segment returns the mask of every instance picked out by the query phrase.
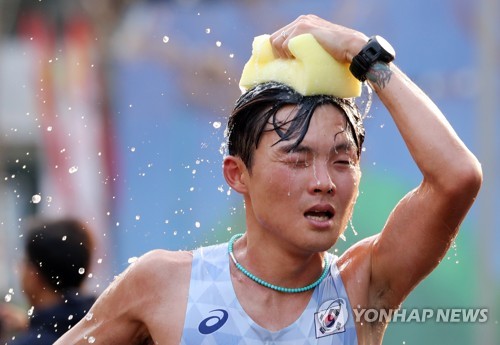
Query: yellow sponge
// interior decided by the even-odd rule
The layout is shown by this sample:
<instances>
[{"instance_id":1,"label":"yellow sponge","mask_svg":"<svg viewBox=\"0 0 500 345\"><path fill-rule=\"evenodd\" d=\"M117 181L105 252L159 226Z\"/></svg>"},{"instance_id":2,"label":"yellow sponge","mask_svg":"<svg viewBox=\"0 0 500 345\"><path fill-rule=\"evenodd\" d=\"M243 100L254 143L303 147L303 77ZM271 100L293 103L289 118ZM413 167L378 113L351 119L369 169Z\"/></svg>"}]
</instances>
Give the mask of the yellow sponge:
<instances>
[{"instance_id":1,"label":"yellow sponge","mask_svg":"<svg viewBox=\"0 0 500 345\"><path fill-rule=\"evenodd\" d=\"M361 83L350 73L348 64L342 64L337 61L321 47L312 34L303 34L290 39L288 47L294 58L290 59L281 59L274 56L268 34L255 37L252 46L252 55L244 67L240 81L240 87L243 92L258 84L269 81L276 81L287 85L304 95L324 94L344 98L358 97L361 93Z\"/></svg>"}]
</instances>

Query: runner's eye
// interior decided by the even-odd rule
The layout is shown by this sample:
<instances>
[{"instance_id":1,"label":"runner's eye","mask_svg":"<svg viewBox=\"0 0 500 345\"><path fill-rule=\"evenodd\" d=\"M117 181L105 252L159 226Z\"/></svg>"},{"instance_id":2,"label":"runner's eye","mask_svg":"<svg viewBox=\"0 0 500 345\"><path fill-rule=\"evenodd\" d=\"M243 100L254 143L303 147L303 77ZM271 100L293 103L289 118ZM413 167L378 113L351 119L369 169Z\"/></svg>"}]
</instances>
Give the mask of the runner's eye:
<instances>
[{"instance_id":1,"label":"runner's eye","mask_svg":"<svg viewBox=\"0 0 500 345\"><path fill-rule=\"evenodd\" d=\"M285 162L292 167L297 168L305 168L311 166L312 162L308 154L302 153L289 153L286 158Z\"/></svg>"}]
</instances>

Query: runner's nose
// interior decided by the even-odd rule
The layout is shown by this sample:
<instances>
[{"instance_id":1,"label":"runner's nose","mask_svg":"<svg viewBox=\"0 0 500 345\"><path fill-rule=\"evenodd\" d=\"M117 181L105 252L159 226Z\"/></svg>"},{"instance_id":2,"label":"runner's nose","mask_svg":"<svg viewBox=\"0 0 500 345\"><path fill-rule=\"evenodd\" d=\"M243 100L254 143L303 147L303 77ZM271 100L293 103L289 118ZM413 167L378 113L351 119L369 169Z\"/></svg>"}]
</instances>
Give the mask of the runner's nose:
<instances>
[{"instance_id":1,"label":"runner's nose","mask_svg":"<svg viewBox=\"0 0 500 345\"><path fill-rule=\"evenodd\" d=\"M313 167L313 172L314 176L311 180L312 185L310 187L313 193L327 193L331 194L335 192L336 187L331 177L330 173L328 169L327 163L315 163Z\"/></svg>"}]
</instances>

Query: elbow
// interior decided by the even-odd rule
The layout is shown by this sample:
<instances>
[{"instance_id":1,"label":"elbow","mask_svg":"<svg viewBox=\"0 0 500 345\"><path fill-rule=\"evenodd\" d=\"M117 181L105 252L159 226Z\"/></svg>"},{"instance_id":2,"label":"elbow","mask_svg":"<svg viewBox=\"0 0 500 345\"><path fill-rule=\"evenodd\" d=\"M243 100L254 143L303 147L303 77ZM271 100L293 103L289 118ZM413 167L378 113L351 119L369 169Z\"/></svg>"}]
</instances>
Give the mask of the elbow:
<instances>
[{"instance_id":1,"label":"elbow","mask_svg":"<svg viewBox=\"0 0 500 345\"><path fill-rule=\"evenodd\" d=\"M483 174L481 165L478 160L474 157L473 161L469 164L467 168L463 169L461 183L463 187L476 197L481 187L483 180Z\"/></svg>"},{"instance_id":2,"label":"elbow","mask_svg":"<svg viewBox=\"0 0 500 345\"><path fill-rule=\"evenodd\" d=\"M470 177L471 183L473 186L476 194L478 193L481 187L483 180L483 176L482 167L479 161L475 160L474 170L472 176Z\"/></svg>"},{"instance_id":3,"label":"elbow","mask_svg":"<svg viewBox=\"0 0 500 345\"><path fill-rule=\"evenodd\" d=\"M459 198L471 198L475 199L481 187L483 179L483 174L481 165L477 159L474 156L471 160L464 164L460 165L459 169L452 173L445 174L442 184L445 193L454 199Z\"/></svg>"}]
</instances>

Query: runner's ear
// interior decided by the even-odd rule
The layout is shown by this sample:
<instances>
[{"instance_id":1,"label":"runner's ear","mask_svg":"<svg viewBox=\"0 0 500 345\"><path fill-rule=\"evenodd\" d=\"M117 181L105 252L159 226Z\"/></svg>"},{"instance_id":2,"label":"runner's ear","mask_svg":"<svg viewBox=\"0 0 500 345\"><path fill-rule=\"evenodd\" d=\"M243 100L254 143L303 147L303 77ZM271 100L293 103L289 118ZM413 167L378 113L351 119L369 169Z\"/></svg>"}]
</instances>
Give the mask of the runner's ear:
<instances>
[{"instance_id":1,"label":"runner's ear","mask_svg":"<svg viewBox=\"0 0 500 345\"><path fill-rule=\"evenodd\" d=\"M246 180L245 176L248 175L248 172L245 165L242 160L238 157L232 156L227 156L224 160L223 167L223 171L225 179L229 186L236 191L241 194L246 193L247 191Z\"/></svg>"}]
</instances>

